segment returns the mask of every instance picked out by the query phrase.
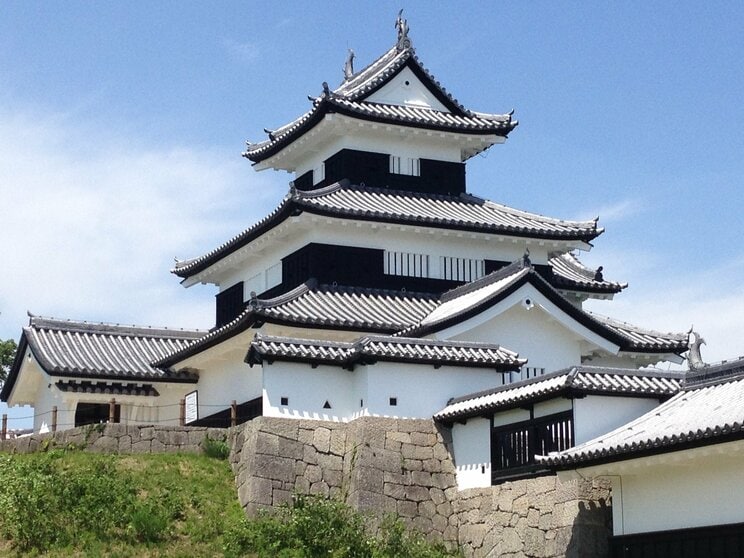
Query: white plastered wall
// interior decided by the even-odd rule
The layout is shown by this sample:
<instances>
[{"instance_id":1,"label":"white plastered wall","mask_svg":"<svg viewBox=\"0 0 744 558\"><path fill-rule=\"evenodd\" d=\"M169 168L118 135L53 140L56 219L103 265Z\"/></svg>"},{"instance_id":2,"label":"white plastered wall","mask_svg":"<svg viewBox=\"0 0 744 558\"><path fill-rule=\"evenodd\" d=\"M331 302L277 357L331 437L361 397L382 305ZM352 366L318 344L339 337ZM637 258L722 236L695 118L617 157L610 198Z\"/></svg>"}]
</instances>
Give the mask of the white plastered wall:
<instances>
[{"instance_id":1,"label":"white plastered wall","mask_svg":"<svg viewBox=\"0 0 744 558\"><path fill-rule=\"evenodd\" d=\"M545 298L530 285L526 285L495 306L485 310L477 316L434 334L438 338L495 343L519 353L520 358L528 359L527 366L544 368L548 372L581 364L582 339L575 333L559 322L548 312L542 308L541 304L549 304ZM531 306L524 304L527 299L531 302Z\"/></svg>"},{"instance_id":2,"label":"white plastered wall","mask_svg":"<svg viewBox=\"0 0 744 558\"><path fill-rule=\"evenodd\" d=\"M381 88L368 97L365 101L394 105L401 105L428 108L444 112L450 112L422 83L410 68L405 67L397 75Z\"/></svg>"},{"instance_id":3,"label":"white plastered wall","mask_svg":"<svg viewBox=\"0 0 744 558\"><path fill-rule=\"evenodd\" d=\"M616 397L610 396L589 395L574 400L574 427L575 441L577 445L609 432L629 422L651 410L659 405L659 400L650 398Z\"/></svg>"},{"instance_id":4,"label":"white plastered wall","mask_svg":"<svg viewBox=\"0 0 744 558\"><path fill-rule=\"evenodd\" d=\"M308 364L278 361L271 364L263 363L264 415L342 421L349 421L364 415L407 418L430 418L445 406L452 397L501 385L501 374L487 369L442 366L437 369L430 365L381 362L371 365L356 366L353 371L334 366L319 365L315 368ZM289 405L281 405L281 397L288 397ZM331 404L332 409L322 409L326 400ZM390 398L395 398L396 405L391 405Z\"/></svg>"},{"instance_id":5,"label":"white plastered wall","mask_svg":"<svg viewBox=\"0 0 744 558\"><path fill-rule=\"evenodd\" d=\"M196 384L191 384L187 392L196 390L198 394L199 418L207 417L230 407L233 400L240 404L262 396L262 373L260 365L252 367L244 361L249 345L257 331L249 329L178 363L177 370L188 369L197 372L199 379Z\"/></svg>"},{"instance_id":6,"label":"white plastered wall","mask_svg":"<svg viewBox=\"0 0 744 558\"><path fill-rule=\"evenodd\" d=\"M457 484L459 490L491 486L490 422L489 418L475 417L467 420L465 424L455 423L452 427L452 435Z\"/></svg>"},{"instance_id":7,"label":"white plastered wall","mask_svg":"<svg viewBox=\"0 0 744 558\"><path fill-rule=\"evenodd\" d=\"M263 416L305 419L314 419L341 422L348 421L354 414L359 412L359 396L354 389L354 372L339 367L322 365L313 368L309 364L278 361L272 364L263 363ZM281 397L287 397L288 405L281 405ZM331 406L330 410L322 408L326 400Z\"/></svg>"},{"instance_id":8,"label":"white plastered wall","mask_svg":"<svg viewBox=\"0 0 744 558\"><path fill-rule=\"evenodd\" d=\"M639 533L727 524L744 522L744 508L741 504L744 499L744 442L737 441L606 465L604 469L615 469L618 474L611 477L613 484L613 530L615 535ZM579 471L585 476L591 475L591 468Z\"/></svg>"},{"instance_id":9,"label":"white plastered wall","mask_svg":"<svg viewBox=\"0 0 744 558\"><path fill-rule=\"evenodd\" d=\"M369 376L368 386L368 411L370 415L406 418L429 418L446 406L448 400L454 397L495 387L501 385L501 374L491 369L444 366L435 369L433 365L379 362L366 368ZM398 405L390 406L390 397L396 398Z\"/></svg>"}]
</instances>

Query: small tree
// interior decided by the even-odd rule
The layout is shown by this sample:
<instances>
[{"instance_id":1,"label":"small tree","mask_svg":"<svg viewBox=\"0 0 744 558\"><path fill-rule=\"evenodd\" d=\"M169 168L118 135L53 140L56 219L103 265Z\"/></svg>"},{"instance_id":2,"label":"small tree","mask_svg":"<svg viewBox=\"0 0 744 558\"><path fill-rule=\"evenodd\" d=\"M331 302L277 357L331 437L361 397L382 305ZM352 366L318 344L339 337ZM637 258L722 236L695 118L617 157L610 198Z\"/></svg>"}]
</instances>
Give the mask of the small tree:
<instances>
[{"instance_id":1,"label":"small tree","mask_svg":"<svg viewBox=\"0 0 744 558\"><path fill-rule=\"evenodd\" d=\"M7 340L0 340L0 383L4 383L12 365L17 347L16 342L12 339Z\"/></svg>"}]
</instances>

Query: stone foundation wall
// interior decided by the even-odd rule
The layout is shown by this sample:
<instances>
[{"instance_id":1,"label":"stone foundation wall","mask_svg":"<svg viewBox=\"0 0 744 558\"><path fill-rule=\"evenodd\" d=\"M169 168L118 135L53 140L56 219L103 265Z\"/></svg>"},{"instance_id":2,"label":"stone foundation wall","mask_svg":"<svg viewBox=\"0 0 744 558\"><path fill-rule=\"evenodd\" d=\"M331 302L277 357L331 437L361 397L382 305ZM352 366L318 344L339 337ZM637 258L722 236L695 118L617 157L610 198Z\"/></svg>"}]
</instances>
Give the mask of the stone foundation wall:
<instances>
[{"instance_id":1,"label":"stone foundation wall","mask_svg":"<svg viewBox=\"0 0 744 558\"><path fill-rule=\"evenodd\" d=\"M0 440L0 452L28 453L56 448L74 447L85 451L107 453L198 453L202 451L202 443L207 436L216 440L226 440L228 436L234 438L235 434L224 429L199 427L135 426L119 424L100 424L86 426L45 434L36 434L11 440Z\"/></svg>"},{"instance_id":2,"label":"stone foundation wall","mask_svg":"<svg viewBox=\"0 0 744 558\"><path fill-rule=\"evenodd\" d=\"M480 557L492 556L549 558L563 556L600 557L608 555L607 542L610 533L609 486L588 482L561 483L553 476L509 482L494 487L457 491L455 467L452 457L450 432L429 420L401 420L365 417L347 424L261 417L236 429L231 435L233 446L231 458L241 503L249 514L288 502L293 492L321 494L340 498L356 509L371 512L378 517L391 512L422 532L461 545L467 556Z\"/></svg>"}]
</instances>

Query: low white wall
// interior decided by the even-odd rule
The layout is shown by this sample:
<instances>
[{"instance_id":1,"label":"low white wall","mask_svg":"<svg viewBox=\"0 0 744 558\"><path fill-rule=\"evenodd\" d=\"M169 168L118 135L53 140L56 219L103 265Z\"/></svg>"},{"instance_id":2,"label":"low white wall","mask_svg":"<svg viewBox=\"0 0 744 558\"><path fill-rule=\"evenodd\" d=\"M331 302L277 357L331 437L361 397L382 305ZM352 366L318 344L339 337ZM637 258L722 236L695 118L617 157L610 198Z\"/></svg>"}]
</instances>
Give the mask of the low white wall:
<instances>
[{"instance_id":1,"label":"low white wall","mask_svg":"<svg viewBox=\"0 0 744 558\"><path fill-rule=\"evenodd\" d=\"M262 396L262 366L250 366L240 358L216 360L199 371L199 380L197 384L190 387L189 391L198 390L199 417L203 418L228 408L234 399L239 404Z\"/></svg>"},{"instance_id":2,"label":"low white wall","mask_svg":"<svg viewBox=\"0 0 744 558\"><path fill-rule=\"evenodd\" d=\"M656 399L646 398L619 397L591 395L574 400L574 427L575 441L577 445L613 430L635 419L656 407L661 403Z\"/></svg>"},{"instance_id":3,"label":"low white wall","mask_svg":"<svg viewBox=\"0 0 744 558\"><path fill-rule=\"evenodd\" d=\"M346 421L360 410L360 399L364 396L357 393L354 388L354 372L333 366L319 366L313 369L309 364L278 361L273 364L263 363L263 412L264 416L335 421ZM287 397L288 405L281 405L281 397ZM322 408L327 400L331 406L330 410Z\"/></svg>"},{"instance_id":4,"label":"low white wall","mask_svg":"<svg viewBox=\"0 0 744 558\"><path fill-rule=\"evenodd\" d=\"M367 367L368 381L368 413L373 416L386 416L406 418L430 418L437 412L444 408L451 398L496 387L501 385L501 374L490 369L443 366L435 369L433 365L379 362ZM397 398L397 406L390 406L390 397Z\"/></svg>"},{"instance_id":5,"label":"low white wall","mask_svg":"<svg viewBox=\"0 0 744 558\"><path fill-rule=\"evenodd\" d=\"M465 424L457 423L453 424L452 429L453 448L458 490L481 487L487 487L491 485L490 425L490 420L486 418L476 417L467 420Z\"/></svg>"},{"instance_id":6,"label":"low white wall","mask_svg":"<svg viewBox=\"0 0 744 558\"><path fill-rule=\"evenodd\" d=\"M674 454L666 454L666 459L656 459L656 465L640 468L631 474L627 473L613 479L613 514L615 535L728 524L744 522L744 441L725 444L681 452L697 458L674 461ZM619 509L615 502L621 499L622 504ZM615 497L621 491L620 498Z\"/></svg>"}]
</instances>

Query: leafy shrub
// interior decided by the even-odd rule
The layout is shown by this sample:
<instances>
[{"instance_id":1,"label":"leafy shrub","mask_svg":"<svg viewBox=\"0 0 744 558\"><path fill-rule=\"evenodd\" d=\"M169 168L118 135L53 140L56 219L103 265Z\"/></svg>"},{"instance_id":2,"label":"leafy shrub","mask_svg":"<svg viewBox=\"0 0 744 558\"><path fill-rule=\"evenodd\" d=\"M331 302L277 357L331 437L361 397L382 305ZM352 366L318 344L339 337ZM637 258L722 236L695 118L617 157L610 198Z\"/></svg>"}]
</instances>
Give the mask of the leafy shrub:
<instances>
[{"instance_id":1,"label":"leafy shrub","mask_svg":"<svg viewBox=\"0 0 744 558\"><path fill-rule=\"evenodd\" d=\"M402 522L394 518L387 518L383 521L378 538L368 535L364 517L340 502L315 496L295 496L292 506L285 506L273 513L264 513L254 520L246 520L226 534L224 551L227 556L242 556L252 551L260 558L313 558L319 556L327 556L333 558L440 558L460 556L460 554L450 552L444 545L428 543L420 534L408 532Z\"/></svg>"},{"instance_id":2,"label":"leafy shrub","mask_svg":"<svg viewBox=\"0 0 744 558\"><path fill-rule=\"evenodd\" d=\"M212 439L208 436L206 436L203 441L202 446L206 456L221 460L227 460L229 456L230 450L229 445L223 440Z\"/></svg>"}]
</instances>

